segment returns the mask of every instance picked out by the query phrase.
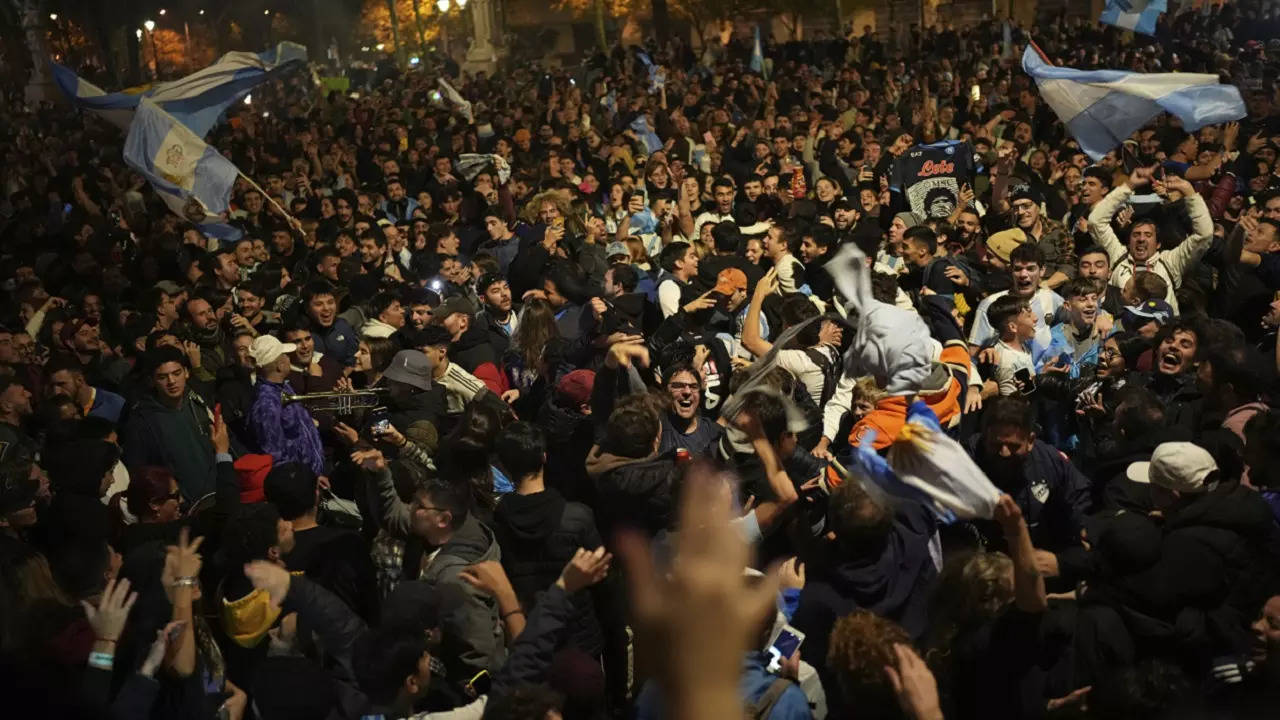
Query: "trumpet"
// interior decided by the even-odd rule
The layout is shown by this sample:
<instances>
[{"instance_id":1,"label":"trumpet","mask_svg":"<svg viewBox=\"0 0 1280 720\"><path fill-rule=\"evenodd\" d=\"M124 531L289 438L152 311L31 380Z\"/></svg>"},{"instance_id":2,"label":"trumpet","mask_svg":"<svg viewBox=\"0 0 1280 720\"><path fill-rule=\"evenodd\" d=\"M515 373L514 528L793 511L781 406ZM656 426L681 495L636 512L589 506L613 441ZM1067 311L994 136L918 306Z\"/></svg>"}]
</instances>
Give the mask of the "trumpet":
<instances>
[{"instance_id":1,"label":"trumpet","mask_svg":"<svg viewBox=\"0 0 1280 720\"><path fill-rule=\"evenodd\" d=\"M330 412L341 415L350 414L356 410L369 409L382 405L382 398L388 391L384 388L370 388L364 390L320 392L304 394L287 394L282 397L283 404L300 403L311 412Z\"/></svg>"}]
</instances>

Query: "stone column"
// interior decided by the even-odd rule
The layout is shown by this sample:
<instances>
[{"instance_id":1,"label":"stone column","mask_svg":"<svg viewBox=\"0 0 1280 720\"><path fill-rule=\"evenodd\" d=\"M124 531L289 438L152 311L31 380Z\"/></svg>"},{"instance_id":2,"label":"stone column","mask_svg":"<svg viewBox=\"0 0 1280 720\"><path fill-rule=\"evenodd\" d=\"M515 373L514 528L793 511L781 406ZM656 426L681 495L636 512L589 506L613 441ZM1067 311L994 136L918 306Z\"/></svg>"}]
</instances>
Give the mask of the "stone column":
<instances>
[{"instance_id":1,"label":"stone column","mask_svg":"<svg viewBox=\"0 0 1280 720\"><path fill-rule=\"evenodd\" d=\"M473 73L482 71L491 76L496 71L498 55L493 39L493 25L492 18L493 8L491 0L471 0L468 4L471 10L474 30L471 45L467 52L463 68L466 72Z\"/></svg>"}]
</instances>

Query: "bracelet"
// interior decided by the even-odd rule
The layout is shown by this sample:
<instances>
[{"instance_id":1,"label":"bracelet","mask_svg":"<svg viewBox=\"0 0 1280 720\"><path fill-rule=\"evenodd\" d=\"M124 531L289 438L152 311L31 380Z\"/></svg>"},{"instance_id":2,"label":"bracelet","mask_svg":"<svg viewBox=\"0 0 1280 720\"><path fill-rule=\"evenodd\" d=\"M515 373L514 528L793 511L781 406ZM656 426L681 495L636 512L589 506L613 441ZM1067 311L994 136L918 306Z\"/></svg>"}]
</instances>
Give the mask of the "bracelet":
<instances>
[{"instance_id":1,"label":"bracelet","mask_svg":"<svg viewBox=\"0 0 1280 720\"><path fill-rule=\"evenodd\" d=\"M198 581L195 576L184 576L176 578L170 587L176 588L179 587L195 587Z\"/></svg>"},{"instance_id":2,"label":"bracelet","mask_svg":"<svg viewBox=\"0 0 1280 720\"><path fill-rule=\"evenodd\" d=\"M524 614L522 609L517 608L506 613L501 615L499 619L504 620L513 615L519 614L522 615Z\"/></svg>"},{"instance_id":3,"label":"bracelet","mask_svg":"<svg viewBox=\"0 0 1280 720\"><path fill-rule=\"evenodd\" d=\"M112 653L91 652L88 657L88 666L105 670L112 670L114 662L114 657Z\"/></svg>"}]
</instances>

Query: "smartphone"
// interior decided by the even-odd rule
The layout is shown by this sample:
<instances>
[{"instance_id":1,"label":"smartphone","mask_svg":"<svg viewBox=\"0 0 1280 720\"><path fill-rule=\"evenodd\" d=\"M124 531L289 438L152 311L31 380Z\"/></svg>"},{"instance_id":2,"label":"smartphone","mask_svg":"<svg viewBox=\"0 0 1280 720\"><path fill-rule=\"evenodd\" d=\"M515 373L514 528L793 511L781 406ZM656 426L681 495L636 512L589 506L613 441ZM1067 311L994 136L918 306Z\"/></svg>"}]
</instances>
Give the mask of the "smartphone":
<instances>
[{"instance_id":1,"label":"smartphone","mask_svg":"<svg viewBox=\"0 0 1280 720\"><path fill-rule=\"evenodd\" d=\"M981 92L979 84L973 84L970 89L970 94L971 100L975 102L981 100Z\"/></svg>"},{"instance_id":2,"label":"smartphone","mask_svg":"<svg viewBox=\"0 0 1280 720\"><path fill-rule=\"evenodd\" d=\"M766 650L770 658L767 670L773 673L778 673L781 669L781 662L793 656L805 639L805 634L789 625L784 625Z\"/></svg>"},{"instance_id":3,"label":"smartphone","mask_svg":"<svg viewBox=\"0 0 1280 720\"><path fill-rule=\"evenodd\" d=\"M387 408L383 407L378 407L369 412L369 434L375 438L380 436L389 432L392 426Z\"/></svg>"},{"instance_id":4,"label":"smartphone","mask_svg":"<svg viewBox=\"0 0 1280 720\"><path fill-rule=\"evenodd\" d=\"M1029 368L1022 368L1014 372L1014 379L1018 384L1021 395L1031 395L1036 389L1036 385L1033 373Z\"/></svg>"}]
</instances>

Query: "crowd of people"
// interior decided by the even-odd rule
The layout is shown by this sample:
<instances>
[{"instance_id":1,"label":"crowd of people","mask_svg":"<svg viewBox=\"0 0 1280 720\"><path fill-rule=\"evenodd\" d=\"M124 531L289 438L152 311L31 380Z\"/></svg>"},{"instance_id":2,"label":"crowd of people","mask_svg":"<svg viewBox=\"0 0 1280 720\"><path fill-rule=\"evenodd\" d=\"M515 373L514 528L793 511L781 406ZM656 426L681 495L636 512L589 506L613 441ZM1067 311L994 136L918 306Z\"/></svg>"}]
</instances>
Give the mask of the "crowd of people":
<instances>
[{"instance_id":1,"label":"crowd of people","mask_svg":"<svg viewBox=\"0 0 1280 720\"><path fill-rule=\"evenodd\" d=\"M5 166L0 243L0 683L14 717L241 718L801 718L1274 717L1280 693L1280 413L1271 407L1280 359L1280 55L1277 2L1241 2L1165 16L1155 39L1084 21L1045 18L1033 38L1051 61L1072 67L1215 73L1242 90L1248 117L1190 133L1162 115L1096 162L1083 152L1017 62L1030 35L1000 22L930 28L897 47L864 27L841 39L765 45L765 65L755 72L749 35L698 51L678 42L592 55L572 72L532 67L462 78L449 63L384 71L368 85L325 94L302 72L257 89L207 139L242 170L226 221L237 237L212 237L171 212L121 158L122 132L91 114L8 101L0 111ZM927 485L971 464L999 491L986 512L963 515L867 476L868 460L923 443L920 416L968 453L916 478Z\"/></svg>"}]
</instances>

